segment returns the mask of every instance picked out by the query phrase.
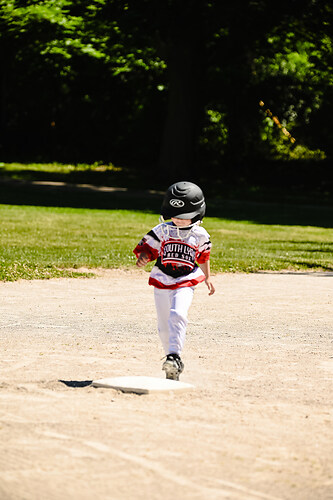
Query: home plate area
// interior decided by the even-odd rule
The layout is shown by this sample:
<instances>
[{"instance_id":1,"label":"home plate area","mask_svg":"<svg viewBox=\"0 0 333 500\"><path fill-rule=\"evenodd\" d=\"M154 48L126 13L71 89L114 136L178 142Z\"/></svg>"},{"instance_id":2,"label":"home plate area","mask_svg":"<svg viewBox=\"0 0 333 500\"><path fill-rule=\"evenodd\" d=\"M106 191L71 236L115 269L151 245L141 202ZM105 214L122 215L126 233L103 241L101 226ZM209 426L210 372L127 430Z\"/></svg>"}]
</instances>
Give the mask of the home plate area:
<instances>
[{"instance_id":1,"label":"home plate area","mask_svg":"<svg viewBox=\"0 0 333 500\"><path fill-rule=\"evenodd\" d=\"M190 384L168 379L163 379L144 376L124 376L126 377L106 378L97 380L92 382L92 386L98 388L98 387L115 389L124 392L130 392L138 394L145 394L161 392L184 392L192 389L195 387Z\"/></svg>"}]
</instances>

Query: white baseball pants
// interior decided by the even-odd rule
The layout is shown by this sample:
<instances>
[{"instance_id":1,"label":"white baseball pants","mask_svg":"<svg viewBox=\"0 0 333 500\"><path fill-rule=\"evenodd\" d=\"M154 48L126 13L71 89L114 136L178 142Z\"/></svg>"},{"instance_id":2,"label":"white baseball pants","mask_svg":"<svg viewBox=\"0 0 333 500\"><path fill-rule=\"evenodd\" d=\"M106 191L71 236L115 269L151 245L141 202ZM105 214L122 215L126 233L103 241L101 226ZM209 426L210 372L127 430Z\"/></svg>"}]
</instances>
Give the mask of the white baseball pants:
<instances>
[{"instance_id":1,"label":"white baseball pants","mask_svg":"<svg viewBox=\"0 0 333 500\"><path fill-rule=\"evenodd\" d=\"M154 288L154 295L157 314L158 332L166 355L170 353L176 353L180 355L184 346L186 333L186 329L188 322L187 317L189 308L192 302L195 286L191 287L183 287L172 290L168 289L162 289Z\"/></svg>"}]
</instances>

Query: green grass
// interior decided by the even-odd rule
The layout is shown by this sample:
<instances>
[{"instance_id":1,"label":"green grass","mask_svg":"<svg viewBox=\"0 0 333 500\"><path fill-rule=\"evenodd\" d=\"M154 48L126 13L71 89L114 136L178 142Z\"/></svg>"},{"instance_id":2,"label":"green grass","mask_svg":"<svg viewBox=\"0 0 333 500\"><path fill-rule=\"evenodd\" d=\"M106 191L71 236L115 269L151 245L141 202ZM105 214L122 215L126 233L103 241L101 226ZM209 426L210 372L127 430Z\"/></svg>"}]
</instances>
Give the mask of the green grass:
<instances>
[{"instance_id":1,"label":"green grass","mask_svg":"<svg viewBox=\"0 0 333 500\"><path fill-rule=\"evenodd\" d=\"M241 271L245 272L295 270L316 270L333 271L333 229L319 227L257 224L246 221L231 221L212 218L206 226L210 233L214 246L213 257L214 261L213 268L217 271Z\"/></svg>"},{"instance_id":2,"label":"green grass","mask_svg":"<svg viewBox=\"0 0 333 500\"><path fill-rule=\"evenodd\" d=\"M157 213L140 212L132 210L105 210L30 206L0 205L0 281L12 281L20 279L44 279L54 277L89 275L89 272L81 272L79 268L133 268L135 264L135 257L132 250L143 234L159 222ZM213 245L211 261L212 272L253 272L261 270L320 270L333 271L333 229L316 227L259 224L246 221L239 221L206 217L204 227L210 232Z\"/></svg>"},{"instance_id":3,"label":"green grass","mask_svg":"<svg viewBox=\"0 0 333 500\"><path fill-rule=\"evenodd\" d=\"M0 172L12 178L27 179L38 177L38 174L48 177L48 174L61 175L68 177L70 175L76 174L81 175L86 172L105 173L121 173L124 169L111 164L105 165L100 163L90 164L75 164L49 163L30 163L26 164L22 163L6 163L0 162Z\"/></svg>"}]
</instances>

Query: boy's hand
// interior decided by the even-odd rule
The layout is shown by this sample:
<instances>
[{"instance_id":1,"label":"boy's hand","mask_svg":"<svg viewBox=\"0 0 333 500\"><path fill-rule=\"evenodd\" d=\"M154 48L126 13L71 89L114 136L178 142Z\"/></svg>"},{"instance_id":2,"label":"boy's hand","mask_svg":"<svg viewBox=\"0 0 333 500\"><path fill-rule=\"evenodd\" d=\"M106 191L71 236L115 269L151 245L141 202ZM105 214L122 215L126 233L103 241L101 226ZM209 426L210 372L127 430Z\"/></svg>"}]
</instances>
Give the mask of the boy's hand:
<instances>
[{"instance_id":1,"label":"boy's hand","mask_svg":"<svg viewBox=\"0 0 333 500\"><path fill-rule=\"evenodd\" d=\"M141 252L136 262L137 267L144 267L149 261L148 255L145 252Z\"/></svg>"},{"instance_id":2,"label":"boy's hand","mask_svg":"<svg viewBox=\"0 0 333 500\"><path fill-rule=\"evenodd\" d=\"M215 288L213 284L210 279L211 278L207 278L206 277L205 282L208 288L209 292L209 296L214 294L215 292Z\"/></svg>"}]
</instances>

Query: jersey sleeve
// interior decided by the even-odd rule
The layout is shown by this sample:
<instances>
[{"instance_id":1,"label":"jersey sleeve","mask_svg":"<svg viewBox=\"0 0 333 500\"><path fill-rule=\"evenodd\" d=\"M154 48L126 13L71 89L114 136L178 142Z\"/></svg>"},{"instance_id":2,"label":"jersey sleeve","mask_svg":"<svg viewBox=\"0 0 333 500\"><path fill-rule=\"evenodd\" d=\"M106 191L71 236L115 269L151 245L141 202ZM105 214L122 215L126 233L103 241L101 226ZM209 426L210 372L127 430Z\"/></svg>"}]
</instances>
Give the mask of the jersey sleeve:
<instances>
[{"instance_id":1,"label":"jersey sleeve","mask_svg":"<svg viewBox=\"0 0 333 500\"><path fill-rule=\"evenodd\" d=\"M212 245L210 240L210 236L205 229L203 233L200 237L199 246L197 251L196 260L199 264L202 264L208 261L210 257L210 254Z\"/></svg>"},{"instance_id":2,"label":"jersey sleeve","mask_svg":"<svg viewBox=\"0 0 333 500\"><path fill-rule=\"evenodd\" d=\"M150 261L156 260L158 258L160 249L161 243L159 238L154 230L154 229L148 232L142 239L134 249L133 251L137 258L142 252L146 253Z\"/></svg>"}]
</instances>

